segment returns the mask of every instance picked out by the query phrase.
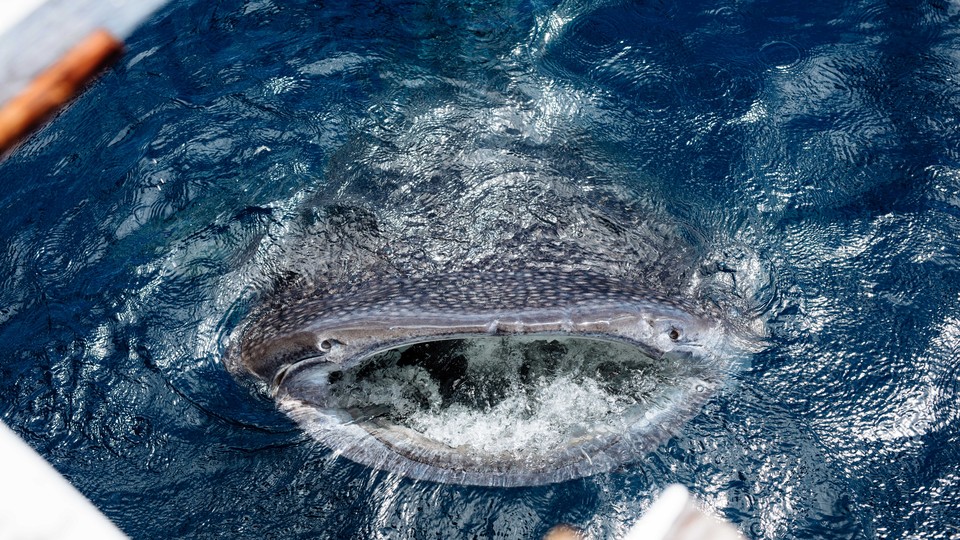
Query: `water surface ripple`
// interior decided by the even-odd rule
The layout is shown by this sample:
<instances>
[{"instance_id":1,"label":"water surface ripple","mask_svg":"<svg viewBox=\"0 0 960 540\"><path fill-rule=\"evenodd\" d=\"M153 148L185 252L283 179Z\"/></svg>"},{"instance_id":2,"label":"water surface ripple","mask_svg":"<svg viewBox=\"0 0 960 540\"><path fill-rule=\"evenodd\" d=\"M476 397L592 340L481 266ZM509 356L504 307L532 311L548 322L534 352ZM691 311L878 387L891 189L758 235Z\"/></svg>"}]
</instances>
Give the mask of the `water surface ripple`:
<instances>
[{"instance_id":1,"label":"water surface ripple","mask_svg":"<svg viewBox=\"0 0 960 540\"><path fill-rule=\"evenodd\" d=\"M614 0L388 1L175 0L132 37L122 61L0 168L0 416L133 537L334 538L536 538L561 520L581 526L596 538L617 537L668 482L686 483L713 513L731 519L749 538L953 538L960 534L960 125L960 6L951 2L810 1L620 2ZM609 473L540 487L501 489L418 482L339 459L288 420L256 386L233 378L221 364L226 340L264 291L307 286L333 278L488 269L546 260L558 268L593 268L729 308L731 318L763 320L771 343L669 441L642 459ZM569 245L588 246L564 263ZM537 245L537 250L503 250L504 246Z\"/></svg>"}]
</instances>

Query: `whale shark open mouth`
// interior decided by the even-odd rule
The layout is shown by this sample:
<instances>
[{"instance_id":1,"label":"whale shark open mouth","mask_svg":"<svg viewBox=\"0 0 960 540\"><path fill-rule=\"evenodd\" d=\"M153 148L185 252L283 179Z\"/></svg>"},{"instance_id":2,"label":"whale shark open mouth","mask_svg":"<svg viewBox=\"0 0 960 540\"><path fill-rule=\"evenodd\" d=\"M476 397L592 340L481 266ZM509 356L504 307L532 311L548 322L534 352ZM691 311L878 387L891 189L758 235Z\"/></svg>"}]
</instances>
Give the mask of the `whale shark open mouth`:
<instances>
[{"instance_id":1,"label":"whale shark open mouth","mask_svg":"<svg viewBox=\"0 0 960 540\"><path fill-rule=\"evenodd\" d=\"M293 301L274 303L246 326L226 362L233 370L243 369L267 383L280 406L322 444L356 462L423 480L494 486L536 485L591 475L634 461L665 441L713 395L742 363L747 351L722 319L686 303L668 299L637 286L596 275L554 272L544 273L450 275L366 285L338 293L319 293Z\"/></svg>"}]
</instances>

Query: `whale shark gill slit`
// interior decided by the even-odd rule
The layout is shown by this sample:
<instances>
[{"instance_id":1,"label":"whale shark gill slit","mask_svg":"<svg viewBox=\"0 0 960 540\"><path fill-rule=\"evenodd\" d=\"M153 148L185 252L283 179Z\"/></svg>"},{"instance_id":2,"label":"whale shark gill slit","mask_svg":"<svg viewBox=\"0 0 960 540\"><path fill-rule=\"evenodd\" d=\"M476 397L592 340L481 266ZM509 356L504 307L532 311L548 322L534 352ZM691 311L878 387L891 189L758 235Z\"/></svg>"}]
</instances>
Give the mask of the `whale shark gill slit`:
<instances>
[{"instance_id":1,"label":"whale shark gill slit","mask_svg":"<svg viewBox=\"0 0 960 540\"><path fill-rule=\"evenodd\" d=\"M226 360L231 371L250 373L268 386L279 405L322 443L352 461L425 480L494 486L536 485L596 474L640 458L674 434L747 360L750 345L720 314L622 280L588 272L557 271L456 273L365 283L335 292L321 291L295 299L275 301L254 314L238 332Z\"/></svg>"}]
</instances>

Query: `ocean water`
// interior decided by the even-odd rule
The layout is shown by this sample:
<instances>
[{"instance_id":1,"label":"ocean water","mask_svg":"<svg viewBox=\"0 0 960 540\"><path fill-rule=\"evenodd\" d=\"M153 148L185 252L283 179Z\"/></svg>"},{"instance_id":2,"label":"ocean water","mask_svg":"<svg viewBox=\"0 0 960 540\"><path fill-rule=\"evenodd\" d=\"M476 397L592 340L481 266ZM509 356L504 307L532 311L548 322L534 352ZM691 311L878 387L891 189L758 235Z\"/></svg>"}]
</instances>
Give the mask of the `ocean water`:
<instances>
[{"instance_id":1,"label":"ocean water","mask_svg":"<svg viewBox=\"0 0 960 540\"><path fill-rule=\"evenodd\" d=\"M0 166L0 416L132 537L331 538L537 538L558 522L572 523L599 539L619 536L667 484L685 483L713 514L729 519L749 538L955 538L960 536L960 207L960 4L953 2L641 2L585 1L414 2L174 1L129 39L127 54L85 94ZM337 280L522 264L588 268L637 279L666 293L726 306L731 319L755 321L769 341L675 436L649 454L610 472L543 486L503 489L420 482L341 459L284 416L259 386L227 372L222 362L231 334L266 292Z\"/></svg>"}]
</instances>

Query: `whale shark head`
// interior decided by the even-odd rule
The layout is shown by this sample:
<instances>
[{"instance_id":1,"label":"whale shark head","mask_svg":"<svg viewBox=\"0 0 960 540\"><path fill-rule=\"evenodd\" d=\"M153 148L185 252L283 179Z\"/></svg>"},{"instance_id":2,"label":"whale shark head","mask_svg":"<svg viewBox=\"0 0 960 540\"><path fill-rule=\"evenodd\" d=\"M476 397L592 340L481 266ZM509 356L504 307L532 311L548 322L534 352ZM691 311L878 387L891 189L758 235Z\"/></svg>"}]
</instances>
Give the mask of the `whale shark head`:
<instances>
[{"instance_id":1,"label":"whale shark head","mask_svg":"<svg viewBox=\"0 0 960 540\"><path fill-rule=\"evenodd\" d=\"M635 283L584 271L530 271L458 273L364 283L338 292L321 292L271 304L240 331L226 364L236 371L248 372L263 382L284 410L333 451L359 463L424 480L495 486L536 485L590 475L636 460L667 439L742 367L756 343L714 312L655 292Z\"/></svg>"},{"instance_id":2,"label":"whale shark head","mask_svg":"<svg viewBox=\"0 0 960 540\"><path fill-rule=\"evenodd\" d=\"M306 180L300 190L261 209L270 218L230 281L256 293L258 306L230 336L226 364L234 373L252 375L288 414L334 453L363 464L426 480L496 486L542 484L604 472L639 458L671 436L744 365L758 343L736 313L754 314L751 299L752 267L741 265L723 222L714 224L710 214L686 213L682 193L672 193L670 178L660 178L654 158L623 151L637 135L635 119L591 88L568 84L526 64L529 59L521 50L498 84L446 76L388 85L381 106L374 107L330 149L320 174L303 167Z\"/></svg>"}]
</instances>

